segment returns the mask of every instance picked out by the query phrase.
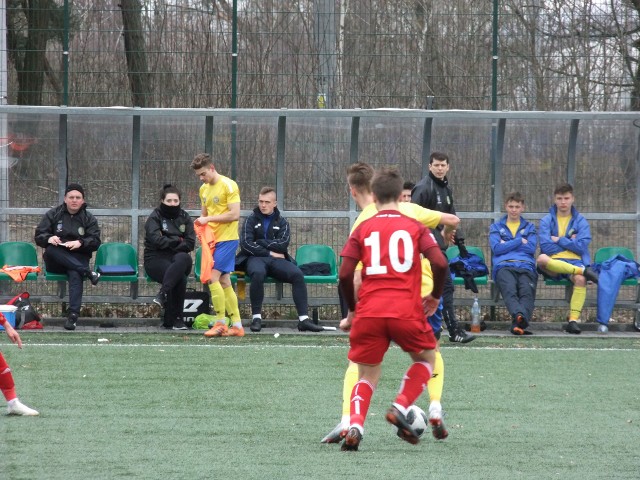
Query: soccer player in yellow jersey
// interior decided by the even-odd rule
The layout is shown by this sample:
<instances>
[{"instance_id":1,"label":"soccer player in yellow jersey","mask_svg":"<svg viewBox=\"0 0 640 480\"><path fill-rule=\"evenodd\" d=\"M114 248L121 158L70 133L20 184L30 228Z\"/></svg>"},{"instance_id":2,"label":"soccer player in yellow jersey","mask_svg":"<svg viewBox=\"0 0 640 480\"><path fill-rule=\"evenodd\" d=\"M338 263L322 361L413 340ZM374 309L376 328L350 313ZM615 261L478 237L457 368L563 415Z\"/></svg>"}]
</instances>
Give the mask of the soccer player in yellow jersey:
<instances>
[{"instance_id":1,"label":"soccer player in yellow jersey","mask_svg":"<svg viewBox=\"0 0 640 480\"><path fill-rule=\"evenodd\" d=\"M240 215L240 198L238 186L235 181L221 174L217 171L209 154L201 153L193 159L191 166L202 183L199 193L202 206L201 215L195 222L201 225L208 225L213 229L215 237L215 248L213 258L214 262L210 284L211 300L216 313L214 325L204 335L208 337L227 336L244 336L239 310L237 297L231 283L230 274L235 269L235 254L239 243L238 222ZM227 326L225 312L229 315L231 327Z\"/></svg>"},{"instance_id":2,"label":"soccer player in yellow jersey","mask_svg":"<svg viewBox=\"0 0 640 480\"><path fill-rule=\"evenodd\" d=\"M373 168L365 163L360 162L349 166L347 178L351 195L362 210L352 227L352 231L361 223L375 215L377 211L370 187L374 172ZM400 212L416 220L430 228L434 228L441 224L445 225L444 236L447 241L452 241L455 234L455 229L459 223L459 218L454 215L426 209L416 204L401 201L399 205ZM443 387L444 373L444 364L438 347L436 351L436 361L433 374L428 386L430 399L429 418L435 420L432 424L434 437L441 439L446 438L447 432L442 421L442 410L440 402ZM343 400L342 419L338 425L320 441L324 443L339 443L346 433L349 426L350 404L350 398L353 387L358 380L358 369L355 363L349 362L343 384ZM431 271L429 262L423 259L422 292L423 298L429 294L433 286ZM434 333L439 340L442 321L440 316L439 326L432 323ZM360 279L356 272L354 279L357 293ZM346 327L342 321L341 328ZM440 307L436 315L441 311Z\"/></svg>"},{"instance_id":3,"label":"soccer player in yellow jersey","mask_svg":"<svg viewBox=\"0 0 640 480\"><path fill-rule=\"evenodd\" d=\"M555 279L568 278L574 285L570 303L570 310L567 325L565 329L569 334L581 334L579 326L581 312L585 302L587 280L598 284L598 274L589 267L591 261L588 247L591 241L590 227L588 221L577 210L573 205L574 201L573 188L569 183L558 185L554 192L554 204L547 215L541 219L538 234L541 253L537 260L537 265L545 277Z\"/></svg>"}]
</instances>

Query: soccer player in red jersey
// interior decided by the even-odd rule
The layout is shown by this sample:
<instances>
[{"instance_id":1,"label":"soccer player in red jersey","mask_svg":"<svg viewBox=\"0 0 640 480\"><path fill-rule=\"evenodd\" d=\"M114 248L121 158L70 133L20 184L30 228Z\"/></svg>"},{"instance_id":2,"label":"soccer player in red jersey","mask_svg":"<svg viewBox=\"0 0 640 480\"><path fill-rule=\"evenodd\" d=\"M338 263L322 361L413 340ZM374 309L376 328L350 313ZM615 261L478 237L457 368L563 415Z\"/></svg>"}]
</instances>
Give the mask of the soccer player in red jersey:
<instances>
[{"instance_id":1,"label":"soccer player in red jersey","mask_svg":"<svg viewBox=\"0 0 640 480\"><path fill-rule=\"evenodd\" d=\"M342 251L343 262L340 271L340 285L349 309L349 314L341 326L350 329L350 343L349 360L358 364L359 379L351 393L350 427L342 445L342 450L357 450L364 434L364 423L372 396L381 374L381 362L392 340L411 356L413 363L405 373L399 393L386 415L386 419L397 427L401 438L412 444L418 443L419 438L406 419L406 412L424 390L431 376L435 359L436 340L432 330L425 318L436 311L442 291L447 263L430 231L421 224L399 212L398 203L404 182L396 168L382 168L374 177L371 186L378 213L358 226L351 235ZM421 253L430 261L434 279L433 292L421 301ZM353 280L354 272L359 261L363 263L361 287L358 292L357 312Z\"/></svg>"}]
</instances>

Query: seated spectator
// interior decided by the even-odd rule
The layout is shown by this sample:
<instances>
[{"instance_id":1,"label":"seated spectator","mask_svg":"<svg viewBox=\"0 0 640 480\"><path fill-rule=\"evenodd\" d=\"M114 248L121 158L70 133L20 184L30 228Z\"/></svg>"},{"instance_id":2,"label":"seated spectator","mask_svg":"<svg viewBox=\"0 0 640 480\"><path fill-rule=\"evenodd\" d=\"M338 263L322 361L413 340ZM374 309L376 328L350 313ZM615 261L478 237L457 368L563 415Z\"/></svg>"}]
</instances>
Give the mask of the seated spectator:
<instances>
[{"instance_id":1,"label":"seated spectator","mask_svg":"<svg viewBox=\"0 0 640 480\"><path fill-rule=\"evenodd\" d=\"M403 185L402 193L400 199L401 202L411 202L411 193L414 187L415 187L415 183L410 181L405 181Z\"/></svg>"},{"instance_id":2,"label":"seated spectator","mask_svg":"<svg viewBox=\"0 0 640 480\"><path fill-rule=\"evenodd\" d=\"M165 185L160 194L161 203L149 216L145 224L144 261L144 268L149 277L162 285L153 302L164 308L163 327L168 329L179 330L188 329L183 319L183 313L185 294L189 275L192 268L192 259L190 253L195 248L195 237L194 224L189 214L180 207L181 197L180 191L174 185Z\"/></svg>"},{"instance_id":3,"label":"seated spectator","mask_svg":"<svg viewBox=\"0 0 640 480\"><path fill-rule=\"evenodd\" d=\"M47 211L35 230L35 243L44 249L43 258L47 272L64 274L68 276L69 297L68 317L64 325L65 330L75 330L80 311L83 292L83 279L88 278L94 286L99 282L100 274L91 270L89 264L92 254L101 246L100 229L96 218L86 210L83 187L75 182L67 186L65 190L64 203Z\"/></svg>"},{"instance_id":4,"label":"seated spectator","mask_svg":"<svg viewBox=\"0 0 640 480\"><path fill-rule=\"evenodd\" d=\"M316 332L323 331L323 327L312 322L308 316L308 305L306 285L304 281L304 275L287 252L290 241L290 228L286 219L281 216L277 207L276 194L273 188L265 187L259 192L258 205L245 220L240 230L240 251L236 258L236 268L245 271L250 278L250 297L252 314L251 331L258 332L262 329L262 317L261 313L264 296L264 282L267 277L271 277L275 279L292 285L292 295L299 317L298 330Z\"/></svg>"},{"instance_id":5,"label":"seated spectator","mask_svg":"<svg viewBox=\"0 0 640 480\"><path fill-rule=\"evenodd\" d=\"M527 328L531 320L533 311L538 277L536 269L535 253L537 246L537 235L535 225L525 219L521 215L525 209L524 197L518 192L513 192L508 195L505 202L506 215L491 225L489 233L489 242L493 257L492 277L501 294L512 320L511 331L514 335L523 335L532 333Z\"/></svg>"},{"instance_id":6,"label":"seated spectator","mask_svg":"<svg viewBox=\"0 0 640 480\"><path fill-rule=\"evenodd\" d=\"M554 192L554 205L550 208L550 212L540 220L539 237L541 253L537 260L538 269L548 278L557 279L569 279L574 285L570 303L568 322L565 329L568 333L580 335L581 331L578 325L586 297L586 284L588 280L598 284L598 274L590 268L590 256L588 247L591 241L591 236L589 222L577 210L573 205L575 200L572 186L566 183L558 186Z\"/></svg>"}]
</instances>

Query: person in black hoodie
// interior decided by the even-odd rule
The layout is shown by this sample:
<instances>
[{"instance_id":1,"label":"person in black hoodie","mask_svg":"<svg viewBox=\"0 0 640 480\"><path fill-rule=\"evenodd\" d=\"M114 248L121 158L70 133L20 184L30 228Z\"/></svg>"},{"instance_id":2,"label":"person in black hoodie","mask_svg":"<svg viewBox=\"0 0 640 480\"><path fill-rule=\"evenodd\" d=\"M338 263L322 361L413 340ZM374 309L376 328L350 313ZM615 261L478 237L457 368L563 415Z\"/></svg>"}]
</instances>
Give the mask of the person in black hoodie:
<instances>
[{"instance_id":1,"label":"person in black hoodie","mask_svg":"<svg viewBox=\"0 0 640 480\"><path fill-rule=\"evenodd\" d=\"M449 169L449 158L445 153L434 152L430 155L429 166L429 174L417 183L413 189L411 197L411 201L425 208L455 215L456 213L453 203L453 195L446 176ZM467 343L475 339L474 335L467 333L458 323L455 316L453 299L454 287L451 277L447 274L442 298L443 302L443 315L449 334L449 340L452 342ZM464 237L461 231L457 229L454 242L459 247L461 256L466 256L466 248L464 244ZM444 255L447 246L441 233L441 228L432 230L435 237Z\"/></svg>"},{"instance_id":2,"label":"person in black hoodie","mask_svg":"<svg viewBox=\"0 0 640 480\"><path fill-rule=\"evenodd\" d=\"M160 195L161 203L149 216L145 224L144 259L144 268L150 278L161 284L160 290L153 301L164 309L163 326L168 329L181 330L188 329L183 320L183 310L188 278L192 268L192 259L190 253L194 249L196 236L193 221L188 213L180 207L181 193L175 186L168 184L162 188Z\"/></svg>"},{"instance_id":3,"label":"person in black hoodie","mask_svg":"<svg viewBox=\"0 0 640 480\"><path fill-rule=\"evenodd\" d=\"M66 274L68 278L69 292L69 300L68 317L64 325L66 330L75 330L80 310L83 292L83 279L88 278L94 286L99 282L100 274L91 270L89 264L92 255L99 247L101 243L99 226L95 217L86 210L83 187L76 183L70 183L65 190L64 203L49 210L44 216L36 228L34 240L37 245L45 249L43 255L47 272Z\"/></svg>"},{"instance_id":4,"label":"person in black hoodie","mask_svg":"<svg viewBox=\"0 0 640 480\"><path fill-rule=\"evenodd\" d=\"M252 314L251 331L258 332L262 329L262 318L261 313L264 296L264 281L268 275L280 281L292 284L292 295L299 317L298 330L318 332L323 331L323 327L312 322L308 316L308 302L307 291L303 273L288 253L288 248L290 241L290 229L287 220L281 216L277 206L276 193L272 187L263 187L259 194L258 205L245 220L240 231L240 246L241 250L236 257L236 269L245 271L251 280L250 287L250 295Z\"/></svg>"}]
</instances>

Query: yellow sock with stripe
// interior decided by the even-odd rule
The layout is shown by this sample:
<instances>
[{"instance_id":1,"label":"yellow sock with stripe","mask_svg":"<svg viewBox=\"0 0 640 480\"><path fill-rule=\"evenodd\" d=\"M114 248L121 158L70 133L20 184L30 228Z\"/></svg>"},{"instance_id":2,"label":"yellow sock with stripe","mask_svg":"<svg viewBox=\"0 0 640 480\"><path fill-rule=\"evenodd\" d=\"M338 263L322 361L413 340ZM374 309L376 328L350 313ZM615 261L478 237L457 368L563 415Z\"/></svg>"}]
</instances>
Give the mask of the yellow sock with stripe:
<instances>
[{"instance_id":1,"label":"yellow sock with stripe","mask_svg":"<svg viewBox=\"0 0 640 480\"><path fill-rule=\"evenodd\" d=\"M225 308L229 315L232 325L238 327L242 327L241 319L239 310L238 301L235 291L232 285L223 289L225 302Z\"/></svg>"},{"instance_id":2,"label":"yellow sock with stripe","mask_svg":"<svg viewBox=\"0 0 640 480\"><path fill-rule=\"evenodd\" d=\"M583 267L576 266L571 264L570 263L555 259L550 259L547 264L544 268L547 270L555 273L571 275L576 274L583 274Z\"/></svg>"},{"instance_id":3,"label":"yellow sock with stripe","mask_svg":"<svg viewBox=\"0 0 640 480\"><path fill-rule=\"evenodd\" d=\"M440 352L436 350L435 354L436 358L432 375L427 385L430 401L435 401L440 402L442 394L444 381L444 365L442 356Z\"/></svg>"},{"instance_id":4,"label":"yellow sock with stripe","mask_svg":"<svg viewBox=\"0 0 640 480\"><path fill-rule=\"evenodd\" d=\"M346 420L346 424L347 426L350 422L351 394L355 385L359 379L359 372L357 364L350 362L344 376L343 385L343 395L342 418L344 425Z\"/></svg>"},{"instance_id":5,"label":"yellow sock with stripe","mask_svg":"<svg viewBox=\"0 0 640 480\"><path fill-rule=\"evenodd\" d=\"M576 321L580 319L581 312L583 308L586 298L586 287L582 287L574 286L573 291L570 302L570 308L569 321Z\"/></svg>"},{"instance_id":6,"label":"yellow sock with stripe","mask_svg":"<svg viewBox=\"0 0 640 480\"><path fill-rule=\"evenodd\" d=\"M209 283L209 287L211 295L211 302L215 311L215 318L216 322L220 321L224 321L225 315L225 294L220 282L215 282L210 284Z\"/></svg>"}]
</instances>

